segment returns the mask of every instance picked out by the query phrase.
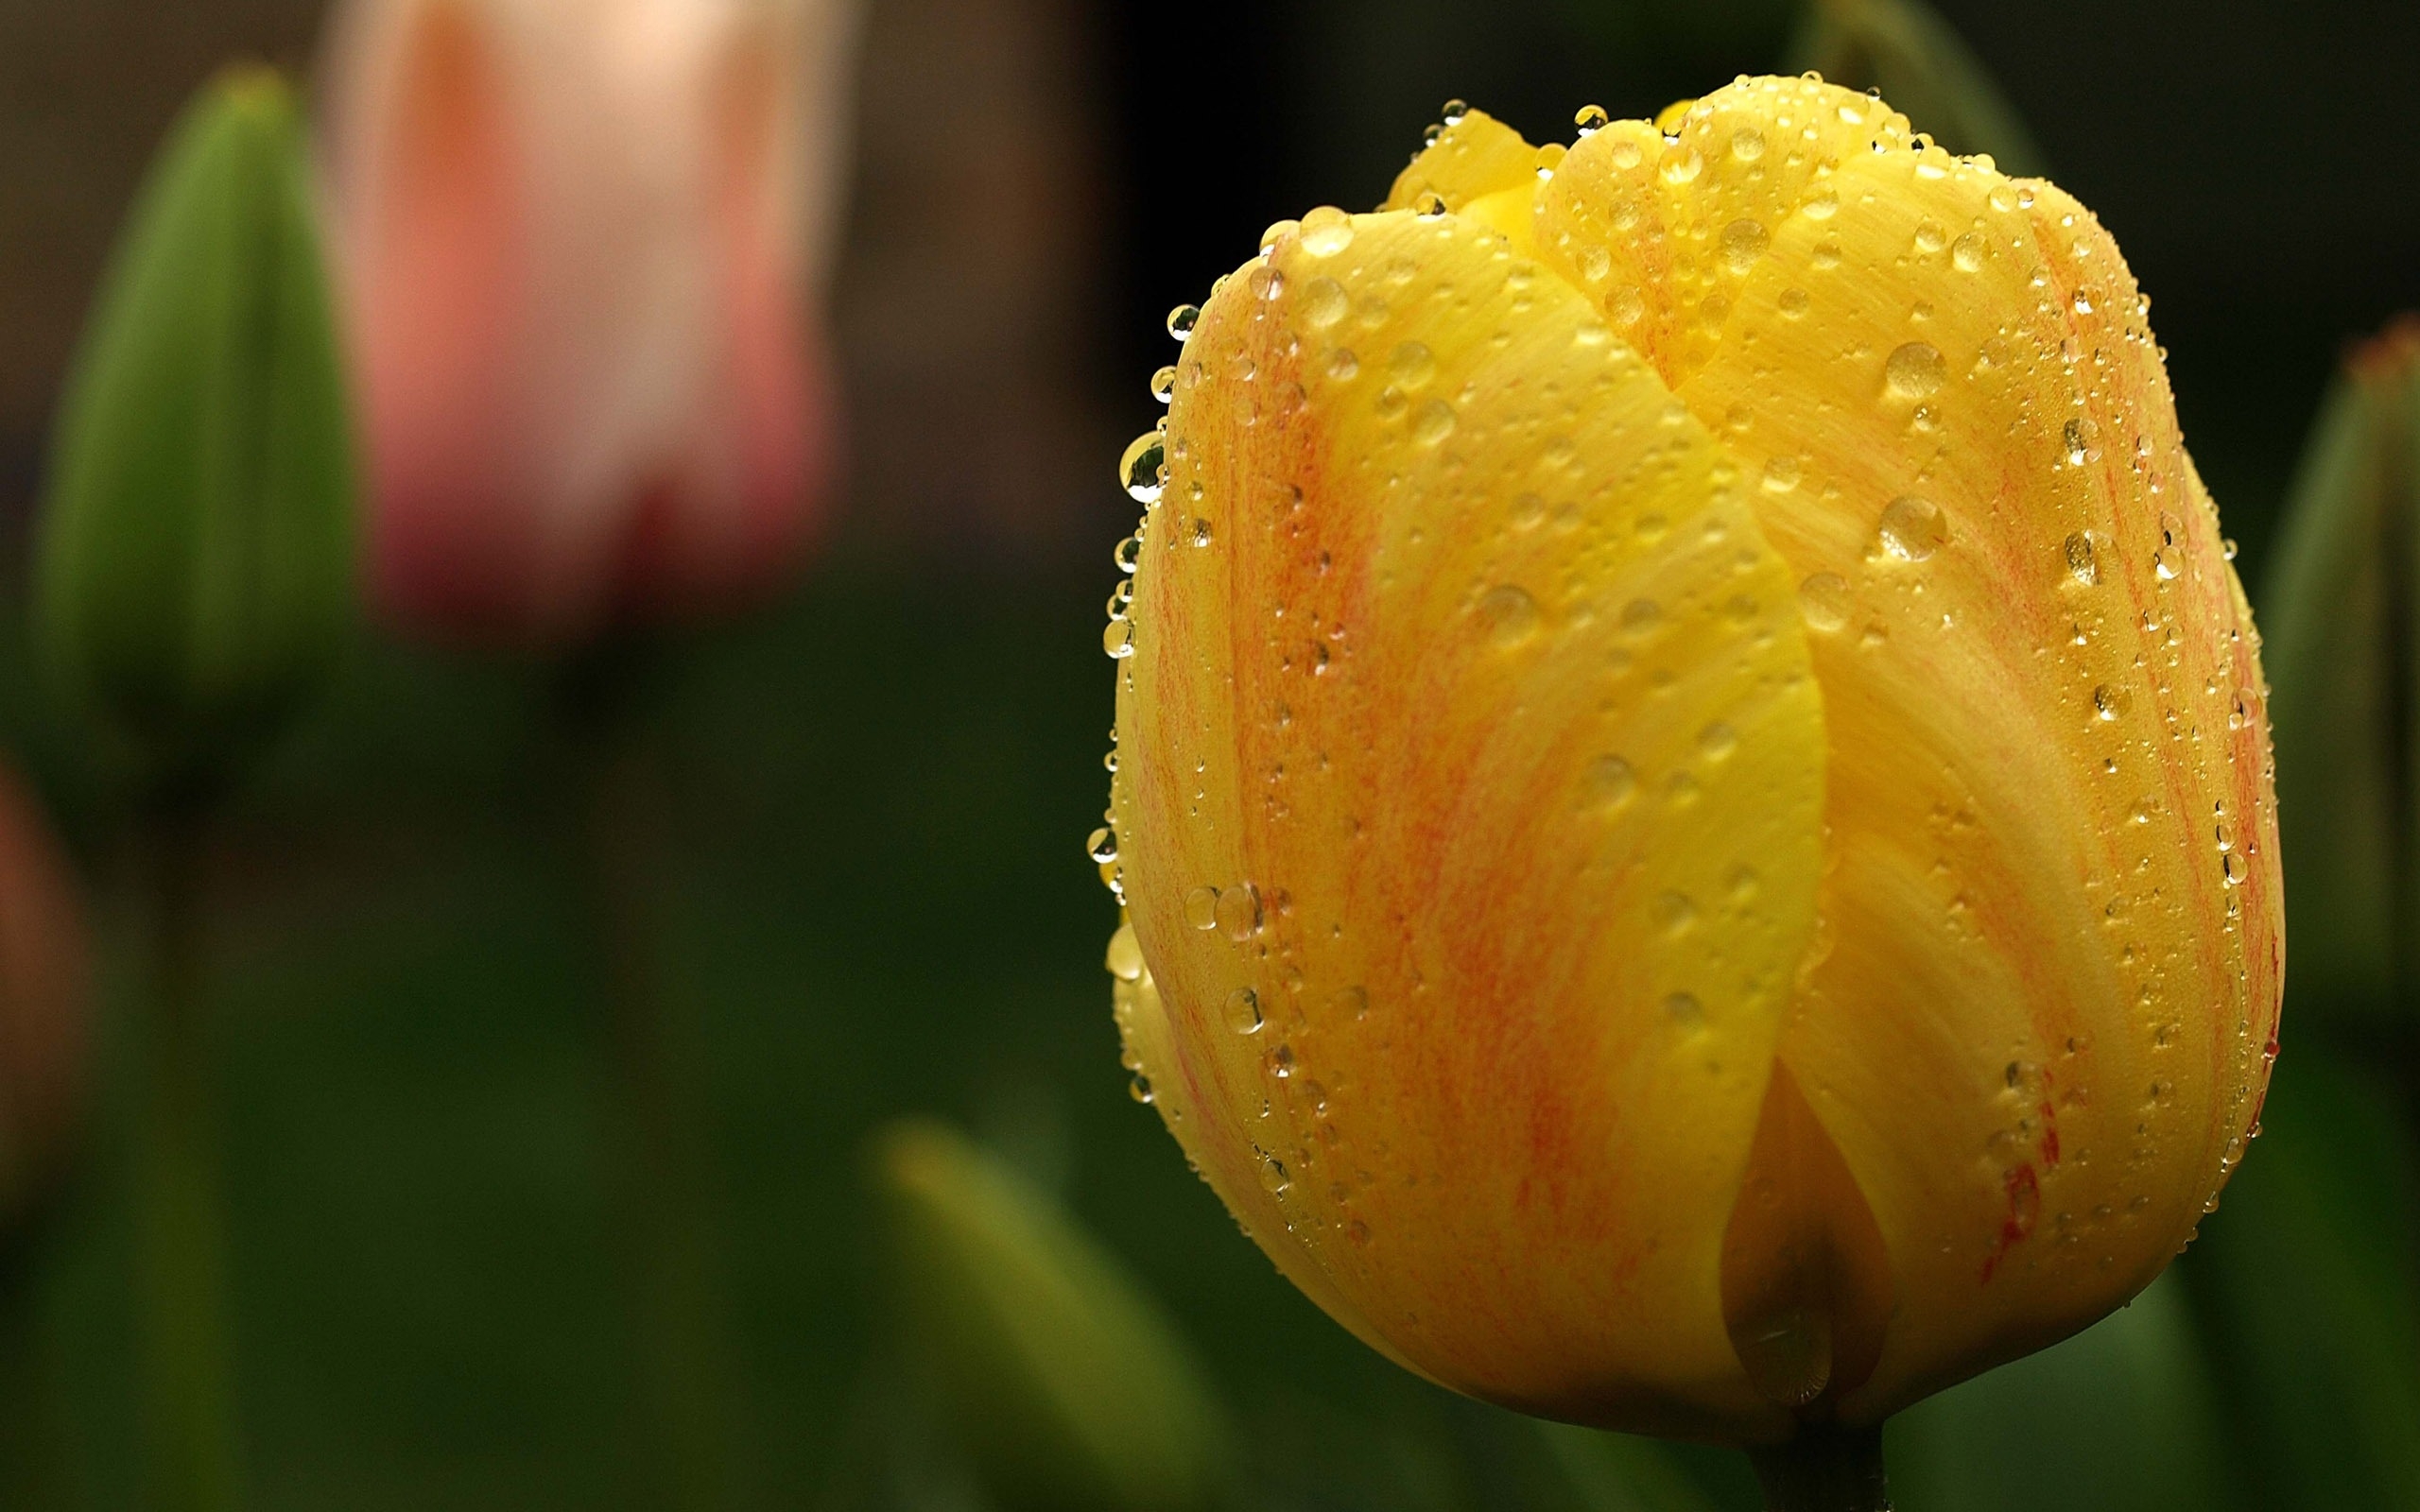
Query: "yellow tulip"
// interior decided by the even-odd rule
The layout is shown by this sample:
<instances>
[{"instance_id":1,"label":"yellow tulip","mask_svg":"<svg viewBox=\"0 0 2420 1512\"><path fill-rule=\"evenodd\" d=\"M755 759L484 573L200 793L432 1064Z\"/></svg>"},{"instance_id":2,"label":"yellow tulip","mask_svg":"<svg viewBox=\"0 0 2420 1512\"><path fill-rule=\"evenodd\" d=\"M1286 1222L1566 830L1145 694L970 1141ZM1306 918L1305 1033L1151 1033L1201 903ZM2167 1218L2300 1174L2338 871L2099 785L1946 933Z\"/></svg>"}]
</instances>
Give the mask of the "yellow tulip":
<instances>
[{"instance_id":1,"label":"yellow tulip","mask_svg":"<svg viewBox=\"0 0 2420 1512\"><path fill-rule=\"evenodd\" d=\"M2139 1292L2190 1236L2255 1130L2276 1030L2283 936L2258 643L2210 501L2184 448L2146 305L2107 232L2066 193L1940 150L1877 100L1803 78L1757 78L1640 123L1585 112L1576 146L1539 147L1460 107L1375 215L1322 209L1281 226L1187 326L1167 424L1126 460L1147 512L1110 627L1119 728L1107 857L1129 915L1108 953L1130 1065L1193 1161L1288 1277L1377 1350L1454 1390L1558 1419L1754 1445L1816 1421L1853 1427L2084 1326Z\"/></svg>"}]
</instances>

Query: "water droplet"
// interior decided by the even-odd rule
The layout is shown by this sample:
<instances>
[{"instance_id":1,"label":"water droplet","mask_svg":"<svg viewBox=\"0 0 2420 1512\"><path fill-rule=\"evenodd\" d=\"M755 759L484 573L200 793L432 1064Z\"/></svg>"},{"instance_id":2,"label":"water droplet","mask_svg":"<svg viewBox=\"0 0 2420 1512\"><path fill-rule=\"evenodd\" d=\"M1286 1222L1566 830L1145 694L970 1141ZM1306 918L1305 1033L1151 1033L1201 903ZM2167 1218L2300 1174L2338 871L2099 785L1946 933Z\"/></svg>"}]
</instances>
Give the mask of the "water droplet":
<instances>
[{"instance_id":1,"label":"water droplet","mask_svg":"<svg viewBox=\"0 0 2420 1512\"><path fill-rule=\"evenodd\" d=\"M2098 584L2099 571L2094 543L2088 532L2077 531L2066 536L2064 545L2065 561L2067 569L2077 582L2088 586Z\"/></svg>"},{"instance_id":2,"label":"water droplet","mask_svg":"<svg viewBox=\"0 0 2420 1512\"><path fill-rule=\"evenodd\" d=\"M1927 219L1920 222L1914 233L1913 244L1916 250L1920 253L1928 255L1939 252L1947 242L1946 231L1936 222Z\"/></svg>"},{"instance_id":3,"label":"water droplet","mask_svg":"<svg viewBox=\"0 0 2420 1512\"><path fill-rule=\"evenodd\" d=\"M1459 98L1447 100L1440 113L1445 125L1450 126L1457 124L1468 113L1470 107L1466 102Z\"/></svg>"},{"instance_id":4,"label":"water droplet","mask_svg":"<svg viewBox=\"0 0 2420 1512\"><path fill-rule=\"evenodd\" d=\"M1162 499L1167 478L1165 440L1159 432L1153 431L1136 438L1123 453L1119 466L1119 481L1131 497L1149 507L1157 506Z\"/></svg>"},{"instance_id":5,"label":"water droplet","mask_svg":"<svg viewBox=\"0 0 2420 1512\"><path fill-rule=\"evenodd\" d=\"M1256 993L1250 987L1236 988L1225 1001L1224 1017L1228 1027L1237 1035L1248 1036L1258 1033L1265 1022Z\"/></svg>"},{"instance_id":6,"label":"water droplet","mask_svg":"<svg viewBox=\"0 0 2420 1512\"><path fill-rule=\"evenodd\" d=\"M1734 275L1746 275L1768 249L1770 237L1766 228L1756 219L1743 217L1731 222L1721 233L1720 246L1724 264Z\"/></svg>"},{"instance_id":7,"label":"water droplet","mask_svg":"<svg viewBox=\"0 0 2420 1512\"><path fill-rule=\"evenodd\" d=\"M1431 399L1423 403L1414 413L1411 424L1411 436L1415 442L1426 448L1441 444L1452 432L1456 423L1456 413L1452 406L1442 399Z\"/></svg>"},{"instance_id":8,"label":"water droplet","mask_svg":"<svg viewBox=\"0 0 2420 1512\"><path fill-rule=\"evenodd\" d=\"M1744 163L1756 161L1763 156L1766 145L1763 133L1754 127L1745 127L1735 131L1731 140L1731 151L1734 157Z\"/></svg>"},{"instance_id":9,"label":"water droplet","mask_svg":"<svg viewBox=\"0 0 2420 1512\"><path fill-rule=\"evenodd\" d=\"M1792 287L1783 290L1777 299L1777 308L1785 318L1795 319L1803 318L1807 312L1810 302L1808 293L1803 288Z\"/></svg>"},{"instance_id":10,"label":"water droplet","mask_svg":"<svg viewBox=\"0 0 2420 1512\"><path fill-rule=\"evenodd\" d=\"M1190 540L1193 546L1197 548L1205 548L1212 543L1215 532L1211 522L1205 518L1197 518L1193 524Z\"/></svg>"},{"instance_id":11,"label":"water droplet","mask_svg":"<svg viewBox=\"0 0 2420 1512\"><path fill-rule=\"evenodd\" d=\"M1601 107L1593 104L1582 107L1574 115L1574 123L1580 136L1585 137L1604 128L1609 122L1609 116Z\"/></svg>"},{"instance_id":12,"label":"water droplet","mask_svg":"<svg viewBox=\"0 0 2420 1512\"><path fill-rule=\"evenodd\" d=\"M1182 343L1188 338L1197 325L1201 313L1199 306L1188 303L1176 305L1169 313L1167 319L1167 328L1170 335Z\"/></svg>"},{"instance_id":13,"label":"water droplet","mask_svg":"<svg viewBox=\"0 0 2420 1512\"><path fill-rule=\"evenodd\" d=\"M1286 1167L1275 1156L1264 1155L1260 1172L1261 1184L1271 1195L1281 1195L1290 1190L1291 1178Z\"/></svg>"},{"instance_id":14,"label":"water droplet","mask_svg":"<svg viewBox=\"0 0 2420 1512\"><path fill-rule=\"evenodd\" d=\"M1677 1025L1693 1028L1703 1024L1704 1018L1703 1003L1693 993L1684 990L1671 992L1663 1001L1664 1013Z\"/></svg>"},{"instance_id":15,"label":"water droplet","mask_svg":"<svg viewBox=\"0 0 2420 1512\"><path fill-rule=\"evenodd\" d=\"M1891 353L1886 363L1886 383L1891 392L1903 398L1921 399L1930 396L1942 387L1946 376L1946 366L1940 352L1928 343L1915 341L1902 344Z\"/></svg>"},{"instance_id":16,"label":"water droplet","mask_svg":"<svg viewBox=\"0 0 2420 1512\"><path fill-rule=\"evenodd\" d=\"M1660 164L1660 173L1665 182L1677 186L1693 181L1702 174L1704 164L1703 156L1693 146L1683 145L1667 148Z\"/></svg>"},{"instance_id":17,"label":"water droplet","mask_svg":"<svg viewBox=\"0 0 2420 1512\"><path fill-rule=\"evenodd\" d=\"M2103 721L2115 721L2121 718L2131 710L2132 693L2121 685L2102 684L2096 687L2093 694L2093 699L2098 717Z\"/></svg>"},{"instance_id":18,"label":"water droplet","mask_svg":"<svg viewBox=\"0 0 2420 1512\"><path fill-rule=\"evenodd\" d=\"M1698 740L1699 748L1707 759L1718 762L1726 759L1736 751L1739 741L1736 730L1728 723L1717 722L1708 725L1701 731Z\"/></svg>"},{"instance_id":19,"label":"water droplet","mask_svg":"<svg viewBox=\"0 0 2420 1512\"><path fill-rule=\"evenodd\" d=\"M1280 1043L1272 1048L1264 1057L1264 1067L1273 1078L1281 1080L1290 1079L1297 1068L1297 1059L1289 1045Z\"/></svg>"},{"instance_id":20,"label":"water droplet","mask_svg":"<svg viewBox=\"0 0 2420 1512\"><path fill-rule=\"evenodd\" d=\"M1300 244L1305 253L1317 258L1328 258L1345 250L1353 243L1355 232L1351 216L1337 207L1323 206L1311 211L1302 218L1299 229Z\"/></svg>"},{"instance_id":21,"label":"water droplet","mask_svg":"<svg viewBox=\"0 0 2420 1512\"><path fill-rule=\"evenodd\" d=\"M1775 455L1768 460L1761 476L1761 486L1765 491L1775 494L1787 494L1797 489L1803 477L1802 465L1796 456L1785 454Z\"/></svg>"},{"instance_id":22,"label":"water droplet","mask_svg":"<svg viewBox=\"0 0 2420 1512\"><path fill-rule=\"evenodd\" d=\"M2097 457L2098 426L2087 418L2079 417L2069 419L2063 427L2063 442L2069 466L2082 466Z\"/></svg>"},{"instance_id":23,"label":"water droplet","mask_svg":"<svg viewBox=\"0 0 2420 1512\"><path fill-rule=\"evenodd\" d=\"M1951 247L1952 265L1961 271L1971 273L1979 270L1988 255L1988 242L1979 232L1970 232L1960 236Z\"/></svg>"},{"instance_id":24,"label":"water droplet","mask_svg":"<svg viewBox=\"0 0 2420 1512\"><path fill-rule=\"evenodd\" d=\"M1340 348L1331 353L1326 366L1327 376L1331 379L1338 382L1349 382L1358 375L1359 366L1357 354L1349 349Z\"/></svg>"},{"instance_id":25,"label":"water droplet","mask_svg":"<svg viewBox=\"0 0 2420 1512\"><path fill-rule=\"evenodd\" d=\"M1305 324L1312 330L1325 330L1340 322L1349 311L1349 298L1340 284L1331 278L1321 277L1313 280L1306 285L1299 302Z\"/></svg>"},{"instance_id":26,"label":"water droplet","mask_svg":"<svg viewBox=\"0 0 2420 1512\"><path fill-rule=\"evenodd\" d=\"M1178 370L1173 365L1161 367L1152 376L1150 382L1150 391L1152 398L1163 405L1170 403L1179 375Z\"/></svg>"},{"instance_id":27,"label":"water droplet","mask_svg":"<svg viewBox=\"0 0 2420 1512\"><path fill-rule=\"evenodd\" d=\"M1637 790L1637 782L1634 766L1619 755L1602 755L1590 764L1583 780L1584 801L1589 807L1608 811L1619 809L1632 799Z\"/></svg>"},{"instance_id":28,"label":"water droplet","mask_svg":"<svg viewBox=\"0 0 2420 1512\"><path fill-rule=\"evenodd\" d=\"M1148 1077L1139 1072L1132 1075L1129 1088L1130 1097L1138 1104L1150 1106L1155 1102L1155 1094Z\"/></svg>"},{"instance_id":29,"label":"water droplet","mask_svg":"<svg viewBox=\"0 0 2420 1512\"><path fill-rule=\"evenodd\" d=\"M2240 885L2248 874L2248 861L2239 853L2231 850L2221 855L2221 871L2223 883L2229 886Z\"/></svg>"},{"instance_id":30,"label":"water droplet","mask_svg":"<svg viewBox=\"0 0 2420 1512\"><path fill-rule=\"evenodd\" d=\"M1662 620L1662 608L1654 599L1640 598L1630 601L1622 610L1619 622L1622 629L1626 634L1636 636L1651 632Z\"/></svg>"},{"instance_id":31,"label":"water droplet","mask_svg":"<svg viewBox=\"0 0 2420 1512\"><path fill-rule=\"evenodd\" d=\"M1112 660L1122 660L1132 656L1134 648L1134 628L1132 619L1121 619L1111 622L1105 628L1103 636L1103 649Z\"/></svg>"},{"instance_id":32,"label":"water droplet","mask_svg":"<svg viewBox=\"0 0 2420 1512\"><path fill-rule=\"evenodd\" d=\"M1131 982L1138 980L1144 972L1144 961L1138 940L1130 921L1122 921L1109 942L1105 956L1105 964L1110 973L1118 981Z\"/></svg>"},{"instance_id":33,"label":"water droplet","mask_svg":"<svg viewBox=\"0 0 2420 1512\"><path fill-rule=\"evenodd\" d=\"M1114 830L1105 826L1094 830L1086 842L1086 850L1091 859L1101 865L1109 865L1118 860L1118 851Z\"/></svg>"},{"instance_id":34,"label":"water droplet","mask_svg":"<svg viewBox=\"0 0 2420 1512\"><path fill-rule=\"evenodd\" d=\"M1418 341L1408 341L1398 345L1389 359L1388 370L1391 381L1407 393L1416 392L1433 380L1436 370L1435 359L1429 348Z\"/></svg>"},{"instance_id":35,"label":"water droplet","mask_svg":"<svg viewBox=\"0 0 2420 1512\"><path fill-rule=\"evenodd\" d=\"M1534 598L1525 590L1515 585L1499 585L1488 591L1480 599L1477 611L1479 623L1491 642L1500 647L1510 648L1525 643L1538 629L1539 609Z\"/></svg>"},{"instance_id":36,"label":"water droplet","mask_svg":"<svg viewBox=\"0 0 2420 1512\"><path fill-rule=\"evenodd\" d=\"M1251 884L1242 884L1219 893L1215 902L1215 922L1221 933L1232 941L1240 942L1248 939L1259 932L1264 921L1258 889Z\"/></svg>"},{"instance_id":37,"label":"water droplet","mask_svg":"<svg viewBox=\"0 0 2420 1512\"><path fill-rule=\"evenodd\" d=\"M1206 932L1216 928L1219 922L1217 910L1220 896L1219 888L1205 885L1192 889L1185 897L1183 903L1184 915L1188 925L1197 930Z\"/></svg>"},{"instance_id":38,"label":"water droplet","mask_svg":"<svg viewBox=\"0 0 2420 1512\"><path fill-rule=\"evenodd\" d=\"M1843 576L1829 573L1820 573L1808 576L1799 587L1799 599L1803 617L1810 629L1825 634L1836 633L1845 626L1853 607L1850 585Z\"/></svg>"},{"instance_id":39,"label":"water droplet","mask_svg":"<svg viewBox=\"0 0 2420 1512\"><path fill-rule=\"evenodd\" d=\"M1878 526L1878 538L1884 552L1902 560L1918 561L1928 559L1947 540L1946 521L1939 507L1930 501L1915 495L1904 495L1893 500L1883 510Z\"/></svg>"},{"instance_id":40,"label":"water droplet","mask_svg":"<svg viewBox=\"0 0 2420 1512\"><path fill-rule=\"evenodd\" d=\"M1654 908L1656 923L1668 935L1676 936L1687 932L1694 924L1698 916L1698 909L1693 900L1684 893L1668 890L1657 897Z\"/></svg>"}]
</instances>

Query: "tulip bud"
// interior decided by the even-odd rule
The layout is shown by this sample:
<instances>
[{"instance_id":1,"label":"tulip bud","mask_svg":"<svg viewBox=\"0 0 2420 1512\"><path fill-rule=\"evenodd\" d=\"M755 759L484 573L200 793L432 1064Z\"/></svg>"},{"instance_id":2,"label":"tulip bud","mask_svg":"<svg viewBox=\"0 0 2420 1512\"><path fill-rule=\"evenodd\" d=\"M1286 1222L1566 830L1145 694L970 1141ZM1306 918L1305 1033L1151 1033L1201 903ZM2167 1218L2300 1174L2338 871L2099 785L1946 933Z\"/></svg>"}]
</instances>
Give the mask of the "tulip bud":
<instances>
[{"instance_id":1,"label":"tulip bud","mask_svg":"<svg viewBox=\"0 0 2420 1512\"><path fill-rule=\"evenodd\" d=\"M1108 954L1128 1050L1175 1136L1249 1230L1307 1295L1373 1345L1440 1383L1524 1411L1599 1426L1754 1444L1830 1422L1846 1445L1923 1394L2080 1330L2143 1288L2187 1240L2245 1147L2273 1054L2282 954L2280 887L2258 644L2209 499L2184 448L2147 306L2106 231L2064 192L1941 150L1878 100L1800 77L1743 79L1653 123L1600 120L1564 152L1506 153L1504 126L1461 112L1379 214L1314 210L1216 290L1184 342L1157 475L1111 633L1118 701L1112 845L1128 916Z\"/></svg>"},{"instance_id":2,"label":"tulip bud","mask_svg":"<svg viewBox=\"0 0 2420 1512\"><path fill-rule=\"evenodd\" d=\"M786 583L817 522L833 451L831 400L813 316L844 100L839 69L854 8L843 0L352 0L337 14L328 65L327 161L331 211L364 398L372 487L371 570L380 609L409 627L459 639L553 648L581 642L616 623L720 609Z\"/></svg>"},{"instance_id":3,"label":"tulip bud","mask_svg":"<svg viewBox=\"0 0 2420 1512\"><path fill-rule=\"evenodd\" d=\"M2292 918L2298 942L2297 995L2328 1015L2375 1021L2390 1015L2409 1022L2420 1005L2420 701L2414 652L2420 650L2420 318L2409 318L2352 352L2320 414L2285 516L2268 596L2282 810L2291 833L2296 879Z\"/></svg>"},{"instance_id":4,"label":"tulip bud","mask_svg":"<svg viewBox=\"0 0 2420 1512\"><path fill-rule=\"evenodd\" d=\"M2003 171L2018 176L2045 173L2045 158L2023 121L1980 60L1946 21L1924 0L1812 0L1792 50L1800 67L1814 70L1834 82L1852 87L1873 86L1902 107L1917 128L1935 133L1952 151L1990 153Z\"/></svg>"},{"instance_id":5,"label":"tulip bud","mask_svg":"<svg viewBox=\"0 0 2420 1512\"><path fill-rule=\"evenodd\" d=\"M909 1123L888 1130L876 1146L878 1176L895 1234L900 1295L925 1358L991 1492L1008 1507L1107 1512L1184 1512L1206 1505L1220 1472L1226 1435L1208 1385L1170 1322L1114 1258L1004 1163L938 1124Z\"/></svg>"},{"instance_id":6,"label":"tulip bud","mask_svg":"<svg viewBox=\"0 0 2420 1512\"><path fill-rule=\"evenodd\" d=\"M143 189L95 304L60 413L37 550L35 631L40 646L89 707L135 744L156 775L222 767L266 738L322 681L350 620L352 466L345 393L303 175L296 107L285 83L265 70L222 75L185 113Z\"/></svg>"}]
</instances>

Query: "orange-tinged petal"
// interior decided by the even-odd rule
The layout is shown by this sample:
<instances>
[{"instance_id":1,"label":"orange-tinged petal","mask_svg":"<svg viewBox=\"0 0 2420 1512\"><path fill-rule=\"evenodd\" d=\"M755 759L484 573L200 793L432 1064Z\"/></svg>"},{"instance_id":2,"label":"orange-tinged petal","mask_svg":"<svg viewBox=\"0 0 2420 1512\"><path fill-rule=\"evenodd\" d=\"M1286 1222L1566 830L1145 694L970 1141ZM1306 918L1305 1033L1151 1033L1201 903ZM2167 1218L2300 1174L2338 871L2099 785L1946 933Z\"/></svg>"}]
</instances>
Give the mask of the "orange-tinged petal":
<instances>
[{"instance_id":1,"label":"orange-tinged petal","mask_svg":"<svg viewBox=\"0 0 2420 1512\"><path fill-rule=\"evenodd\" d=\"M1754 1389L1728 1339L1720 1295L1721 1243L1756 1129L1781 1020L1812 933L1819 866L1824 715L1789 571L1762 539L1735 465L1577 293L1464 216L1320 213L1222 286L1186 345L1169 422L1166 491L1145 526L1130 619L1112 627L1120 666L1115 814L1132 934L1113 950L1130 1050L1194 1161L1284 1269L1349 1327L1438 1382L1507 1404L1605 1424L1749 1438L1779 1436L1788 1415Z\"/></svg>"},{"instance_id":2,"label":"orange-tinged petal","mask_svg":"<svg viewBox=\"0 0 2420 1512\"><path fill-rule=\"evenodd\" d=\"M1842 162L1909 141L1907 122L1876 100L1806 78L1765 77L1736 84L1703 99L1671 106L1663 127L1636 121L1613 122L1578 143L1536 197L1537 243L1547 263L1599 303L1622 338L1651 360L1668 383L1680 383L1705 362L1724 336L1740 283L1762 263L1776 229L1795 215L1819 223L1838 210L1828 180Z\"/></svg>"},{"instance_id":3,"label":"orange-tinged petal","mask_svg":"<svg viewBox=\"0 0 2420 1512\"><path fill-rule=\"evenodd\" d=\"M1677 388L1757 477L1760 523L1804 582L1830 739L1824 954L1798 1003L1781 1053L1871 1206L1893 1258L1899 1302L1875 1375L1840 1404L1846 1417L1870 1420L1941 1384L2081 1328L2149 1282L2190 1234L2255 1124L2275 1027L2282 950L2277 858L2256 643L2207 497L2184 451L2145 303L2106 232L2067 196L1922 146L1845 155L1822 183L1828 215L1803 199L1735 288L1721 336Z\"/></svg>"}]
</instances>

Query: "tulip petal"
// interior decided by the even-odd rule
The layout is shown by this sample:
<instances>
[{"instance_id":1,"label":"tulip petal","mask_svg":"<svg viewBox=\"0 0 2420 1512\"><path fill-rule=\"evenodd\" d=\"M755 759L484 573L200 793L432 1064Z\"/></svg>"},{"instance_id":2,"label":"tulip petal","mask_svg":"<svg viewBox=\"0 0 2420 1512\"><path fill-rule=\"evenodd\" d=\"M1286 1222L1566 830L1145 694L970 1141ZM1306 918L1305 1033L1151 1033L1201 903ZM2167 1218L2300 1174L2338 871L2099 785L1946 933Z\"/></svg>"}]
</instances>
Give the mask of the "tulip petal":
<instances>
[{"instance_id":1,"label":"tulip petal","mask_svg":"<svg viewBox=\"0 0 2420 1512\"><path fill-rule=\"evenodd\" d=\"M2069 197L1900 138L1888 119L1865 141L1810 162L1813 187L1774 187L1761 249L1726 291L1719 340L1650 340L1681 396L1756 476L1759 524L1803 583L1829 733L1824 949L1797 1002L1781 1054L1871 1206L1897 1270L1898 1304L1874 1377L1840 1402L1844 1418L1871 1421L1931 1388L2073 1332L2141 1288L2187 1238L2255 1122L2275 1029L2282 951L2274 816L2265 799L2268 743L2255 638L2209 501L2181 444L2167 380L2134 282L2107 233ZM1676 261L1640 284L1650 332L1680 330L1699 290ZM1662 225L1710 228L1740 204L1691 211L1702 175L1657 178ZM1740 108L1758 80L1693 107L1681 136ZM1836 91L1841 113L1879 108Z\"/></svg>"},{"instance_id":2,"label":"tulip petal","mask_svg":"<svg viewBox=\"0 0 2420 1512\"><path fill-rule=\"evenodd\" d=\"M1433 196L1449 210L1460 212L1474 200L1510 189L1530 187L1535 180L1538 153L1517 131L1479 111L1468 110L1443 127L1427 147L1399 175L1382 210L1421 210Z\"/></svg>"},{"instance_id":3,"label":"tulip petal","mask_svg":"<svg viewBox=\"0 0 2420 1512\"><path fill-rule=\"evenodd\" d=\"M1463 216L1319 213L1222 286L1187 344L1170 416L1165 493L1144 526L1130 620L1111 627L1121 666L1115 817L1132 931L1113 953L1132 1057L1201 1173L1304 1289L1373 1343L1444 1384L1511 1405L1626 1428L1778 1437L1789 1418L1747 1380L1727 1335L1719 1282L1728 1200L1746 1170L1784 1009L1812 934L1821 846L1824 713L1788 569L1762 539L1732 461L1572 289Z\"/></svg>"}]
</instances>

